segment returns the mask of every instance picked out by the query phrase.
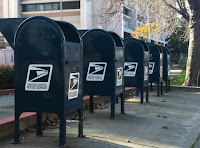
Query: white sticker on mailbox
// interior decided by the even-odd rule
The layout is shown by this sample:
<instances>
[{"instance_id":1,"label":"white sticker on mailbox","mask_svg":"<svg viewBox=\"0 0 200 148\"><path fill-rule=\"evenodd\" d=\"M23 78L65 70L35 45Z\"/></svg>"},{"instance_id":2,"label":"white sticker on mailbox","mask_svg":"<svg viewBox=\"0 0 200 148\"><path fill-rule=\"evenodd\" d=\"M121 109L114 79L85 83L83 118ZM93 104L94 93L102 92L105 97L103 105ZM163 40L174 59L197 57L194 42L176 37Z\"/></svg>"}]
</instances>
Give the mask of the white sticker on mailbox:
<instances>
[{"instance_id":1,"label":"white sticker on mailbox","mask_svg":"<svg viewBox=\"0 0 200 148\"><path fill-rule=\"evenodd\" d=\"M70 73L69 82L68 98L69 99L73 99L78 97L79 87L79 82L80 74L78 73Z\"/></svg>"},{"instance_id":2,"label":"white sticker on mailbox","mask_svg":"<svg viewBox=\"0 0 200 148\"><path fill-rule=\"evenodd\" d=\"M125 62L124 65L124 76L129 77L135 77L137 71L138 63L136 62Z\"/></svg>"},{"instance_id":3,"label":"white sticker on mailbox","mask_svg":"<svg viewBox=\"0 0 200 148\"><path fill-rule=\"evenodd\" d=\"M148 80L148 76L149 72L148 74L149 67L148 66L144 66L144 79L145 81Z\"/></svg>"},{"instance_id":4,"label":"white sticker on mailbox","mask_svg":"<svg viewBox=\"0 0 200 148\"><path fill-rule=\"evenodd\" d=\"M121 67L117 69L117 86L123 85L122 84L123 72L123 68Z\"/></svg>"},{"instance_id":5,"label":"white sticker on mailbox","mask_svg":"<svg viewBox=\"0 0 200 148\"><path fill-rule=\"evenodd\" d=\"M149 62L149 74L153 74L155 63L156 62Z\"/></svg>"},{"instance_id":6,"label":"white sticker on mailbox","mask_svg":"<svg viewBox=\"0 0 200 148\"><path fill-rule=\"evenodd\" d=\"M50 86L51 77L52 75L53 65L51 64L30 64L28 68L27 78L26 79L25 90L28 91L48 91Z\"/></svg>"},{"instance_id":7,"label":"white sticker on mailbox","mask_svg":"<svg viewBox=\"0 0 200 148\"><path fill-rule=\"evenodd\" d=\"M89 64L86 80L89 81L104 81L105 74L106 70L107 64L106 62L90 62Z\"/></svg>"}]
</instances>

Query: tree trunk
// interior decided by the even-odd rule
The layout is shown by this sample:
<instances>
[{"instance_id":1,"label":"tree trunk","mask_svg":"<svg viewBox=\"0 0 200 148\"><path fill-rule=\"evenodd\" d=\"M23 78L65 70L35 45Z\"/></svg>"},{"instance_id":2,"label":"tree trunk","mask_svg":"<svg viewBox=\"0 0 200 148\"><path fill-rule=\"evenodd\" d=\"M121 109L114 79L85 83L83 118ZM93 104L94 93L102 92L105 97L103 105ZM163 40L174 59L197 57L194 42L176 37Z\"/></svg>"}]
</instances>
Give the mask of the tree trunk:
<instances>
[{"instance_id":1,"label":"tree trunk","mask_svg":"<svg viewBox=\"0 0 200 148\"><path fill-rule=\"evenodd\" d=\"M200 16L199 7L198 3L200 3L200 0L188 0L189 5L190 17L190 37L188 53L188 57L186 71L185 83L183 84L186 86L197 86L197 81L198 73L200 70Z\"/></svg>"}]
</instances>

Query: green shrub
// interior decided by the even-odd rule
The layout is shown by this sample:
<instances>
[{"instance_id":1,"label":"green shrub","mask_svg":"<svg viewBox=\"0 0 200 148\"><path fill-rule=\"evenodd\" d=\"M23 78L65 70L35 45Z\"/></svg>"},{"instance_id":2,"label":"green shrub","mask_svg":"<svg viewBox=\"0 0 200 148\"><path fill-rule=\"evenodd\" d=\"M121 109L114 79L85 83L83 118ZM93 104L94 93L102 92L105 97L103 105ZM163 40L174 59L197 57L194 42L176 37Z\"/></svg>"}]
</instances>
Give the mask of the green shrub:
<instances>
[{"instance_id":1,"label":"green shrub","mask_svg":"<svg viewBox=\"0 0 200 148\"><path fill-rule=\"evenodd\" d=\"M3 65L1 66L0 67L0 89L13 89L14 87L14 68L13 66Z\"/></svg>"},{"instance_id":2,"label":"green shrub","mask_svg":"<svg viewBox=\"0 0 200 148\"><path fill-rule=\"evenodd\" d=\"M181 56L178 61L177 63L179 68L183 70L184 72L186 70L187 58L188 57L182 56Z\"/></svg>"}]
</instances>

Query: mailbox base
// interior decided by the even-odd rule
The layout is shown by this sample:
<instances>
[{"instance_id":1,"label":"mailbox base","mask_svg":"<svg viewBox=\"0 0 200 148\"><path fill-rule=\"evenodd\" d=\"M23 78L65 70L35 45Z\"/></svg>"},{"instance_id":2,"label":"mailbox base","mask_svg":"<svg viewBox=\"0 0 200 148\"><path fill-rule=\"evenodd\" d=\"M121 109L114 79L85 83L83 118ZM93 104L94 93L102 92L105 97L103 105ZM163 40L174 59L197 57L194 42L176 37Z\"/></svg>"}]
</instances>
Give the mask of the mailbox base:
<instances>
[{"instance_id":1,"label":"mailbox base","mask_svg":"<svg viewBox=\"0 0 200 148\"><path fill-rule=\"evenodd\" d=\"M170 91L170 79L168 82L168 91Z\"/></svg>"},{"instance_id":2,"label":"mailbox base","mask_svg":"<svg viewBox=\"0 0 200 148\"><path fill-rule=\"evenodd\" d=\"M94 113L94 109L93 105L94 103L94 99L93 95L90 95L90 102L89 109L89 113Z\"/></svg>"},{"instance_id":3,"label":"mailbox base","mask_svg":"<svg viewBox=\"0 0 200 148\"><path fill-rule=\"evenodd\" d=\"M161 89L161 95L163 95L163 82L160 83Z\"/></svg>"},{"instance_id":4,"label":"mailbox base","mask_svg":"<svg viewBox=\"0 0 200 148\"><path fill-rule=\"evenodd\" d=\"M117 94L116 97L116 104L119 104L119 99Z\"/></svg>"},{"instance_id":5,"label":"mailbox base","mask_svg":"<svg viewBox=\"0 0 200 148\"><path fill-rule=\"evenodd\" d=\"M43 135L42 128L43 124L42 126L42 113L37 113L37 118L36 131L36 135L39 136Z\"/></svg>"},{"instance_id":6,"label":"mailbox base","mask_svg":"<svg viewBox=\"0 0 200 148\"><path fill-rule=\"evenodd\" d=\"M146 102L149 102L149 86L147 86L146 89Z\"/></svg>"},{"instance_id":7,"label":"mailbox base","mask_svg":"<svg viewBox=\"0 0 200 148\"><path fill-rule=\"evenodd\" d=\"M158 82L157 85L157 97L160 97L160 82Z\"/></svg>"},{"instance_id":8,"label":"mailbox base","mask_svg":"<svg viewBox=\"0 0 200 148\"><path fill-rule=\"evenodd\" d=\"M115 105L118 99L118 95L114 95L116 96L110 96L111 102L111 115L110 119L116 119L115 116ZM94 113L94 105L93 107L94 100L94 96L92 95L90 95L90 100L89 109L89 113ZM124 93L120 94L119 93L121 100L121 114L125 114L124 111L124 102L125 100Z\"/></svg>"},{"instance_id":9,"label":"mailbox base","mask_svg":"<svg viewBox=\"0 0 200 148\"><path fill-rule=\"evenodd\" d=\"M15 112L15 128L14 126L15 130L14 141L13 140L12 144L21 144L20 137L20 130L19 126L20 122L20 117L21 113L18 113L16 110Z\"/></svg>"}]
</instances>

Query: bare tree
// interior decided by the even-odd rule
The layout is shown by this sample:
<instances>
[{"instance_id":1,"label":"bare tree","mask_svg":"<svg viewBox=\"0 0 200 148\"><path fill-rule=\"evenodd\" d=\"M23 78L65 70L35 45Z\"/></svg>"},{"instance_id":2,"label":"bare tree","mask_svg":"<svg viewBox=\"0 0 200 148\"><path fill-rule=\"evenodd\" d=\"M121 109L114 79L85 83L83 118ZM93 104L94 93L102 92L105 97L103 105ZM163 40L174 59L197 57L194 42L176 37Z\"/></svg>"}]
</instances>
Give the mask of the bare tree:
<instances>
[{"instance_id":1,"label":"bare tree","mask_svg":"<svg viewBox=\"0 0 200 148\"><path fill-rule=\"evenodd\" d=\"M198 78L197 78L200 72L200 49L199 51L200 45L200 13L199 8L200 4L200 0L107 0L106 4L105 2L106 9L105 13L109 13L111 15L116 12L120 12L118 11L119 6L121 6L125 3L128 2L130 7L134 9L136 7L138 7L142 13L143 14L147 14L149 18L148 18L150 22L154 22L153 18L154 20L156 17L156 22L162 24L163 27L161 31L162 32L168 35L169 35L175 31L175 29L180 22L182 18L186 20L188 25L189 33L189 43L188 56L186 72L185 85L188 86L196 86L198 82L197 83ZM107 4L109 3L110 5Z\"/></svg>"}]
</instances>

